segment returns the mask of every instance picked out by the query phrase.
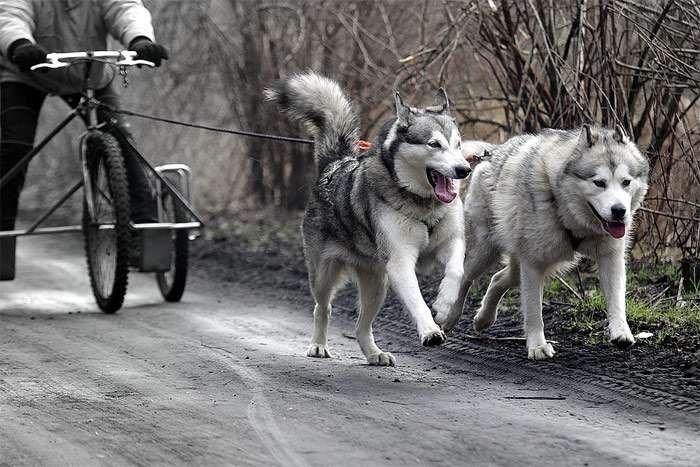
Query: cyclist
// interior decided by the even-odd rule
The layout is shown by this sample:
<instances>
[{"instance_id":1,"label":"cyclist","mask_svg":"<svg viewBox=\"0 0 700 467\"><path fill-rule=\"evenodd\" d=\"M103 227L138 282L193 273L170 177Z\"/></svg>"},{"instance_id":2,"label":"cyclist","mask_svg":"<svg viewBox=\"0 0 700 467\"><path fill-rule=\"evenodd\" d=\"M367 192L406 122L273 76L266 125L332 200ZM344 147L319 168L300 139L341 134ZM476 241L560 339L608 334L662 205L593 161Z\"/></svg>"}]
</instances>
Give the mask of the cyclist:
<instances>
[{"instance_id":1,"label":"cyclist","mask_svg":"<svg viewBox=\"0 0 700 467\"><path fill-rule=\"evenodd\" d=\"M158 67L168 56L167 49L155 42L151 16L140 0L0 0L0 177L10 170L33 146L39 111L48 92L60 95L72 108L78 104L83 81L80 67L63 68L46 72L28 72L31 66L46 61L47 52L59 52L106 49L109 34L129 49L137 52L137 58L154 62ZM156 204L146 175L141 165L124 143L131 136L122 120L112 117L108 129L121 143L130 184L131 215L133 222L156 222ZM14 230L19 197L26 173L26 168L0 190L0 230ZM113 73L95 62L91 74L98 99L112 106L118 106L118 96L111 84ZM2 257L14 258L14 238L0 238L0 249L12 249ZM14 279L14 264L2 264L0 268L0 280ZM108 117L98 110L98 120L102 123Z\"/></svg>"}]
</instances>

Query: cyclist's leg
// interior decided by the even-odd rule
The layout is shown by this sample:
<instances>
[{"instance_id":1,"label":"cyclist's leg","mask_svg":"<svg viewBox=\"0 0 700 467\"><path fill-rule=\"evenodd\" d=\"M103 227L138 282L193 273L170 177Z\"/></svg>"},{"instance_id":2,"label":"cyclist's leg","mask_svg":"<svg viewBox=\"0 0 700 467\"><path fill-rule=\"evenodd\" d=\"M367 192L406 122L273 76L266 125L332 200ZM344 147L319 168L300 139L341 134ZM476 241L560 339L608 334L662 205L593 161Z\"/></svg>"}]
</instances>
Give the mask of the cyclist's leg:
<instances>
[{"instance_id":1,"label":"cyclist's leg","mask_svg":"<svg viewBox=\"0 0 700 467\"><path fill-rule=\"evenodd\" d=\"M35 135L39 111L45 98L45 93L19 82L5 82L0 84L0 178L12 169L18 161L32 149ZM14 230L18 207L18 202L27 171L26 167L10 180L4 187L0 188L0 230ZM15 238L0 238L0 280L9 280L14 279L15 266L14 262Z\"/></svg>"}]
</instances>

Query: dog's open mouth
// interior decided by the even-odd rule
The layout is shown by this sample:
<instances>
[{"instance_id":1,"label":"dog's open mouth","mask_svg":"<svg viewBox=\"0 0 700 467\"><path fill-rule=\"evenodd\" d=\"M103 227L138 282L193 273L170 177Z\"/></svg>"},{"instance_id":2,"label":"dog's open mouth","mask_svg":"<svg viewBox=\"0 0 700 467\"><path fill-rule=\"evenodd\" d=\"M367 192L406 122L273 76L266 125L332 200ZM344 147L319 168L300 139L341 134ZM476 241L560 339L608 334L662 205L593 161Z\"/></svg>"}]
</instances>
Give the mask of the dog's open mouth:
<instances>
[{"instance_id":1,"label":"dog's open mouth","mask_svg":"<svg viewBox=\"0 0 700 467\"><path fill-rule=\"evenodd\" d=\"M426 171L428 180L433 189L436 197L443 203L450 203L457 197L457 190L453 179L448 177L433 169L427 167Z\"/></svg>"},{"instance_id":2,"label":"dog's open mouth","mask_svg":"<svg viewBox=\"0 0 700 467\"><path fill-rule=\"evenodd\" d=\"M604 230L610 234L614 239L619 239L625 236L626 230L626 226L624 222L620 222L608 221L604 220L602 216L596 210L591 203L588 203L590 208L594 214L602 224Z\"/></svg>"}]
</instances>

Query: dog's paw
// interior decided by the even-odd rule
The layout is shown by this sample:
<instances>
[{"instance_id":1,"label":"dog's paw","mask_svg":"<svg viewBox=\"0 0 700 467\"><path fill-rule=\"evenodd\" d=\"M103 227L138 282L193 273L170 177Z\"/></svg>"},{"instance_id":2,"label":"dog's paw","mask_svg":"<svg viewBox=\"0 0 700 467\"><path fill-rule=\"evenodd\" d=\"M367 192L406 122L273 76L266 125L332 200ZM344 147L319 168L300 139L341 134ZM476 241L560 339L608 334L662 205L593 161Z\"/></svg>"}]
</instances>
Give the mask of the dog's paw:
<instances>
[{"instance_id":1,"label":"dog's paw","mask_svg":"<svg viewBox=\"0 0 700 467\"><path fill-rule=\"evenodd\" d=\"M367 356L367 361L369 365L374 366L396 366L396 359L391 353L387 352L379 352L381 353L374 354Z\"/></svg>"},{"instance_id":2,"label":"dog's paw","mask_svg":"<svg viewBox=\"0 0 700 467\"><path fill-rule=\"evenodd\" d=\"M319 344L314 344L310 345L307 351L307 356L317 358L333 358L329 350L327 345Z\"/></svg>"},{"instance_id":3,"label":"dog's paw","mask_svg":"<svg viewBox=\"0 0 700 467\"><path fill-rule=\"evenodd\" d=\"M627 323L623 322L624 323L615 324L611 323L609 326L609 330L610 342L617 347L623 349L631 347L635 342L634 337Z\"/></svg>"},{"instance_id":4,"label":"dog's paw","mask_svg":"<svg viewBox=\"0 0 700 467\"><path fill-rule=\"evenodd\" d=\"M473 327L475 331L480 332L491 327L495 323L496 319L496 315L492 313L485 313L480 309L478 313L474 316L473 321Z\"/></svg>"},{"instance_id":5,"label":"dog's paw","mask_svg":"<svg viewBox=\"0 0 700 467\"><path fill-rule=\"evenodd\" d=\"M421 342L423 346L429 347L438 346L442 344L446 341L446 336L444 332L439 328L435 329L426 333L421 336Z\"/></svg>"},{"instance_id":6,"label":"dog's paw","mask_svg":"<svg viewBox=\"0 0 700 467\"><path fill-rule=\"evenodd\" d=\"M532 347L528 347L528 358L532 360L542 360L553 357L555 353L554 349L551 344L545 342L545 344Z\"/></svg>"}]
</instances>

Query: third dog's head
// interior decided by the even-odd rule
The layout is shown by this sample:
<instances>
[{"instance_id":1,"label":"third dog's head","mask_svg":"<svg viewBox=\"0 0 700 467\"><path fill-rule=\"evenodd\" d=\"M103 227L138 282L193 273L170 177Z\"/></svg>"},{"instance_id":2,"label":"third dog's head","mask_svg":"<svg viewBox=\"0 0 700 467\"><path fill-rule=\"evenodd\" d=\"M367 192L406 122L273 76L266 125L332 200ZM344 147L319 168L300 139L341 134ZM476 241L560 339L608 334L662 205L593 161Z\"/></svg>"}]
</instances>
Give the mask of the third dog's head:
<instances>
[{"instance_id":1,"label":"third dog's head","mask_svg":"<svg viewBox=\"0 0 700 467\"><path fill-rule=\"evenodd\" d=\"M634 212L639 208L648 188L647 182L649 168L647 160L640 152L634 143L630 142L622 129L610 130L584 125L580 131L576 149L564 169L565 177L562 181L562 189L569 193L569 200L576 196L577 218L585 219L588 226L595 231L604 231L614 238L622 238L630 227Z\"/></svg>"},{"instance_id":2,"label":"third dog's head","mask_svg":"<svg viewBox=\"0 0 700 467\"><path fill-rule=\"evenodd\" d=\"M413 108L405 104L398 92L395 94L396 118L385 126L381 152L381 157L392 175L402 187L415 194L425 198L434 197L443 203L450 203L456 198L459 190L458 180L466 177L471 170L462 155L460 133L454 120L449 114L448 97L441 88L438 102L435 106L419 109Z\"/></svg>"}]
</instances>

